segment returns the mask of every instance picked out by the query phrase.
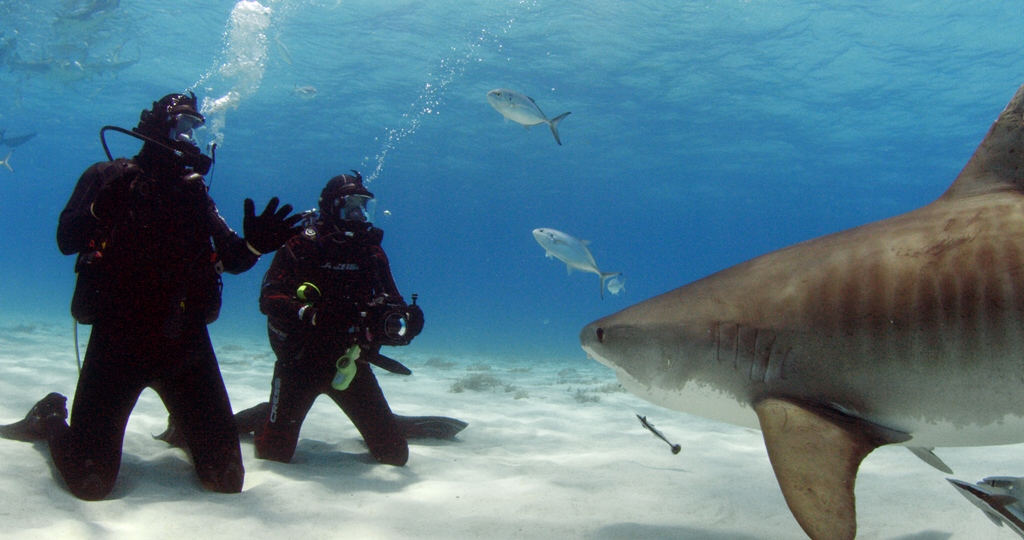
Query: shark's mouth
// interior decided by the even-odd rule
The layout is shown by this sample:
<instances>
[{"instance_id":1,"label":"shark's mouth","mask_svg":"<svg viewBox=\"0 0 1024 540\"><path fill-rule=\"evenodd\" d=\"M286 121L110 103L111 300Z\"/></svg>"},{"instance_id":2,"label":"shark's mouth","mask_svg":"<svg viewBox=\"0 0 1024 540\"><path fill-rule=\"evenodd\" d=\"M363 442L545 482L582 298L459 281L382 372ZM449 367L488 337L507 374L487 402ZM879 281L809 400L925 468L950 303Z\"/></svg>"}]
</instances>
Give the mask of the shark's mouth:
<instances>
[{"instance_id":1,"label":"shark's mouth","mask_svg":"<svg viewBox=\"0 0 1024 540\"><path fill-rule=\"evenodd\" d=\"M587 353L588 358L596 361L608 367L615 369L619 372L619 368L615 364L596 353L592 349L585 345L581 347Z\"/></svg>"}]
</instances>

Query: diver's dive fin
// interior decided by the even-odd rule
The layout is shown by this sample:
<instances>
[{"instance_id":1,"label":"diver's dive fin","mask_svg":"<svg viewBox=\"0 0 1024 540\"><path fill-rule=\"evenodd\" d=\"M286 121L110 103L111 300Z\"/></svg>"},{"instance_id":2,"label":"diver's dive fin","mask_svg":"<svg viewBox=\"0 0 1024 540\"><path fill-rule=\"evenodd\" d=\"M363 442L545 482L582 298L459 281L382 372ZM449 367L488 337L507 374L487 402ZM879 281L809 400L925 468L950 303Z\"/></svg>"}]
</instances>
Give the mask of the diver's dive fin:
<instances>
[{"instance_id":1,"label":"diver's dive fin","mask_svg":"<svg viewBox=\"0 0 1024 540\"><path fill-rule=\"evenodd\" d=\"M57 393L50 393L34 405L22 420L11 424L0 426L0 438L29 442L47 440L49 431L48 424L55 422L63 423L68 417L66 402L67 398Z\"/></svg>"},{"instance_id":2,"label":"diver's dive fin","mask_svg":"<svg viewBox=\"0 0 1024 540\"><path fill-rule=\"evenodd\" d=\"M448 440L453 440L456 435L468 426L467 423L453 418L437 416L418 416L418 417L394 415L406 439L421 439L428 438Z\"/></svg>"},{"instance_id":3,"label":"diver's dive fin","mask_svg":"<svg viewBox=\"0 0 1024 540\"><path fill-rule=\"evenodd\" d=\"M468 423L452 418L437 416L405 416L395 415L400 429L407 439L422 439L429 438L451 440L460 432L467 427ZM266 420L270 406L269 402L264 402L250 408L236 413L234 417L238 434L249 434L258 431ZM167 429L159 435L152 436L154 439L161 440L172 446L187 450L187 445L182 434L176 427L173 417L169 416ZM8 426L0 426L0 434L3 429Z\"/></svg>"},{"instance_id":4,"label":"diver's dive fin","mask_svg":"<svg viewBox=\"0 0 1024 540\"><path fill-rule=\"evenodd\" d=\"M238 434L249 434L253 433L262 426L267 417L269 408L269 402L264 402L250 408L236 413L234 417ZM163 441L172 446L186 450L189 450L184 437L181 432L177 427L173 417L169 415L167 427L161 434L152 436L154 439Z\"/></svg>"},{"instance_id":5,"label":"diver's dive fin","mask_svg":"<svg viewBox=\"0 0 1024 540\"><path fill-rule=\"evenodd\" d=\"M163 441L171 446L187 450L188 448L184 438L179 429L178 430L172 416L169 415L167 427L161 434L152 436L154 439Z\"/></svg>"},{"instance_id":6,"label":"diver's dive fin","mask_svg":"<svg viewBox=\"0 0 1024 540\"><path fill-rule=\"evenodd\" d=\"M257 405L239 412L234 415L238 434L244 434L253 433L262 428L269 415L270 402L264 402Z\"/></svg>"}]
</instances>

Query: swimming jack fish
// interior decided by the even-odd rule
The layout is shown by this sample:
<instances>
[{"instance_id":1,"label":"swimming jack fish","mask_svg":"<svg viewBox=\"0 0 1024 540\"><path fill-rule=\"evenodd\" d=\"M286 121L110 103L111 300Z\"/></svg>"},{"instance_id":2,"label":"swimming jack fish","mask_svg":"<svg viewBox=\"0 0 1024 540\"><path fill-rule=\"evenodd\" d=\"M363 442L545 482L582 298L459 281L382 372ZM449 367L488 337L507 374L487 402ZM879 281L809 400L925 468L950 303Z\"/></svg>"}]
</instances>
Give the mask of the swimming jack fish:
<instances>
[{"instance_id":1,"label":"swimming jack fish","mask_svg":"<svg viewBox=\"0 0 1024 540\"><path fill-rule=\"evenodd\" d=\"M607 283L607 288L613 295L617 295L625 289L625 278L620 276L610 279Z\"/></svg>"},{"instance_id":2,"label":"swimming jack fish","mask_svg":"<svg viewBox=\"0 0 1024 540\"><path fill-rule=\"evenodd\" d=\"M879 445L897 444L926 450L933 447L993 445L1024 442L1024 386L1020 378L1024 347L1024 85L1016 93L951 186L939 199L912 212L787 247L719 272L589 324L580 332L581 345L590 357L614 369L621 383L631 392L656 404L717 420L761 429L772 466L790 510L805 532L813 539L851 539L856 533L854 485L860 462Z\"/></svg>"},{"instance_id":3,"label":"swimming jack fish","mask_svg":"<svg viewBox=\"0 0 1024 540\"><path fill-rule=\"evenodd\" d=\"M617 272L601 272L597 267L594 259L588 247L589 242L579 240L572 236L558 230L543 228L539 228L532 231L533 235L537 241L545 250L546 257L559 259L567 265L567 270L570 274L575 269L597 274L600 278L600 293L602 300L606 281L621 274Z\"/></svg>"},{"instance_id":4,"label":"swimming jack fish","mask_svg":"<svg viewBox=\"0 0 1024 540\"><path fill-rule=\"evenodd\" d=\"M550 128L557 143L561 145L559 134L557 128L558 123L572 112L567 112L549 120L537 105L533 99L526 95L509 89L499 88L487 93L488 103L506 118L522 125L527 129L532 126L540 124L547 124Z\"/></svg>"}]
</instances>

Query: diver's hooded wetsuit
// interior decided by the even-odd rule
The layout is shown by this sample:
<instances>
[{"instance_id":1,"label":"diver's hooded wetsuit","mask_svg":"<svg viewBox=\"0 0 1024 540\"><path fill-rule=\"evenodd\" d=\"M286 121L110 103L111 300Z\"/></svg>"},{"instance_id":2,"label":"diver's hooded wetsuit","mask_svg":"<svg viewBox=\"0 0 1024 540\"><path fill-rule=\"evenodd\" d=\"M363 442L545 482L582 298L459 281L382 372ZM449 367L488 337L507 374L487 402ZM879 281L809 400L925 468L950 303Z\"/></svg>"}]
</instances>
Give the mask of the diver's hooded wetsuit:
<instances>
[{"instance_id":1,"label":"diver's hooded wetsuit","mask_svg":"<svg viewBox=\"0 0 1024 540\"><path fill-rule=\"evenodd\" d=\"M383 231L363 222L331 219L331 213L322 211L320 220L289 240L276 254L264 279L260 299L260 310L268 316L268 332L271 345L277 356L273 377L268 418L255 434L256 454L258 458L289 462L294 452L303 420L317 397L325 393L344 411L358 429L374 458L385 464L403 466L408 458L408 445L369 365L364 360L357 361L357 371L348 388L340 391L332 387L337 361L353 344L362 344L363 355L374 354L380 349L367 336L358 312L376 298L386 295L391 302L404 304L392 276L388 260L381 246ZM302 283L314 283L322 298L315 308L295 295ZM315 325L309 313L315 309L326 320L325 310L334 310L335 323ZM322 210L331 187L330 182L321 199ZM356 178L345 176L345 181L354 182Z\"/></svg>"},{"instance_id":2,"label":"diver's hooded wetsuit","mask_svg":"<svg viewBox=\"0 0 1024 540\"><path fill-rule=\"evenodd\" d=\"M259 255L224 222L207 192L203 178L162 145L147 141L136 158L95 164L84 172L59 219L57 241L62 254L80 253L78 297L85 277L90 278L84 317L80 305L75 317L93 324L71 411L71 423L46 421L45 433L55 465L73 494L88 501L104 498L113 487L118 473L126 422L142 390L151 386L158 393L188 442L197 474L205 488L220 492L241 492L244 473L232 411L205 324L216 318L220 305L220 270L238 274L254 266ZM195 100L176 93L154 104L154 112L169 113L184 100L194 113ZM147 110L139 129L149 127L151 137L167 136L166 126L147 125ZM170 141L182 151L199 152L190 142Z\"/></svg>"}]
</instances>

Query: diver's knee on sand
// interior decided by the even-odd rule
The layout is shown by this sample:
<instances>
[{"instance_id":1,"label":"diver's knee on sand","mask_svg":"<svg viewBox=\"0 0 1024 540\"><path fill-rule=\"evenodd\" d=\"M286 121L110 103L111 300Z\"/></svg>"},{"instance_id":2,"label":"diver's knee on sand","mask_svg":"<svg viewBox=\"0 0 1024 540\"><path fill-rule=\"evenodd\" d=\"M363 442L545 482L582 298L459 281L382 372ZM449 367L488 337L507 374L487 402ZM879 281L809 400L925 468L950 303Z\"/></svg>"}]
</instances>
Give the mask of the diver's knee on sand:
<instances>
[{"instance_id":1,"label":"diver's knee on sand","mask_svg":"<svg viewBox=\"0 0 1024 540\"><path fill-rule=\"evenodd\" d=\"M375 456L380 463L388 465L401 467L407 465L409 454L407 447L400 451L395 451L379 456Z\"/></svg>"},{"instance_id":2,"label":"diver's knee on sand","mask_svg":"<svg viewBox=\"0 0 1024 540\"><path fill-rule=\"evenodd\" d=\"M90 459L80 460L69 454L67 447L56 442L51 445L51 455L55 465L70 492L77 498L88 501L98 501L104 499L113 489L118 475L120 462L116 460L106 464Z\"/></svg>"},{"instance_id":3,"label":"diver's knee on sand","mask_svg":"<svg viewBox=\"0 0 1024 540\"><path fill-rule=\"evenodd\" d=\"M256 434L255 439L255 454L257 458L285 463L289 463L295 451L298 440L298 433L293 429L286 433L279 432L269 427L261 432Z\"/></svg>"},{"instance_id":4,"label":"diver's knee on sand","mask_svg":"<svg viewBox=\"0 0 1024 540\"><path fill-rule=\"evenodd\" d=\"M228 463L218 468L206 468L202 470L197 470L201 483L205 489L213 492L229 494L234 493L240 493L242 489L244 481L244 469L240 463Z\"/></svg>"},{"instance_id":5,"label":"diver's knee on sand","mask_svg":"<svg viewBox=\"0 0 1024 540\"><path fill-rule=\"evenodd\" d=\"M370 446L371 455L380 463L400 467L407 464L409 456L409 448L407 442L403 439L399 440L395 439L383 445Z\"/></svg>"},{"instance_id":6,"label":"diver's knee on sand","mask_svg":"<svg viewBox=\"0 0 1024 540\"><path fill-rule=\"evenodd\" d=\"M116 480L116 476L112 478L105 478L96 473L91 473L82 478L75 481L67 483L69 491L77 498L87 501L98 501L104 499L113 489Z\"/></svg>"}]
</instances>

